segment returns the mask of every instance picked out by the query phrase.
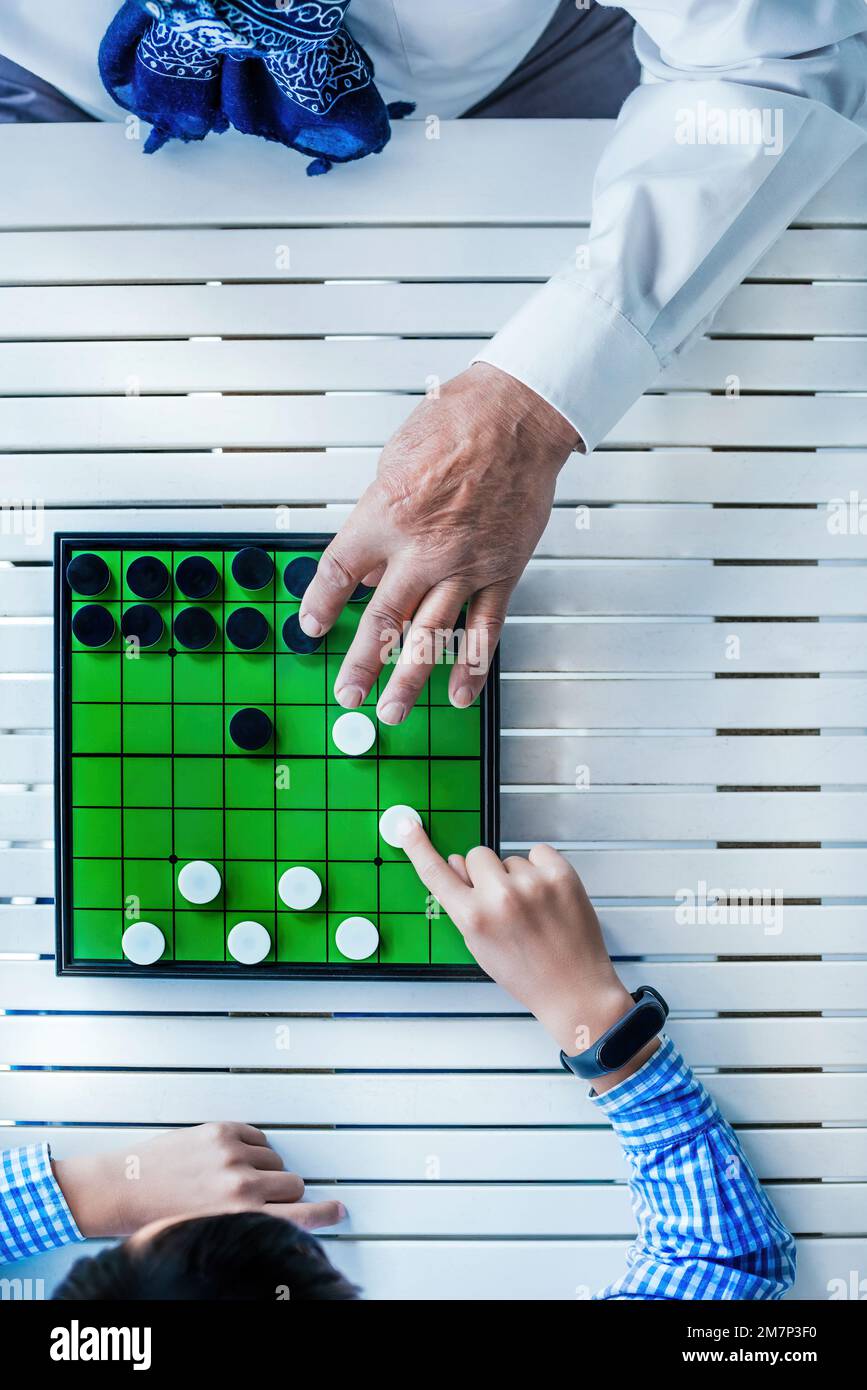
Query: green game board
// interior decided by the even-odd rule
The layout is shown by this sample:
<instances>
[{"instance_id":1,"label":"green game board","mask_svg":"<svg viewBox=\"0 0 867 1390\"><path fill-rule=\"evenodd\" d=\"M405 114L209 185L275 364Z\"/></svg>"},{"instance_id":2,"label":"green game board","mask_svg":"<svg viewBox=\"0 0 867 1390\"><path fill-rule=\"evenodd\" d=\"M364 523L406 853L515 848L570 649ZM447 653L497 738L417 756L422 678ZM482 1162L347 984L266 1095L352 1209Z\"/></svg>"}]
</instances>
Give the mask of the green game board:
<instances>
[{"instance_id":1,"label":"green game board","mask_svg":"<svg viewBox=\"0 0 867 1390\"><path fill-rule=\"evenodd\" d=\"M314 564L331 536L77 534L56 537L56 761L59 973L158 975L451 977L480 975L454 924L429 897L400 849L390 847L378 834L381 811L400 802L416 808L441 853L463 852L479 842L497 848L497 669L477 705L460 712L447 703L449 665L440 665L409 720L395 728L377 723L374 708L389 668L363 707L376 723L376 743L362 756L347 756L336 748L330 731L343 710L334 702L333 682L370 595L352 601L317 651L297 652L286 645L283 627L301 605L284 580L287 565L303 557ZM294 865L313 869L323 884L320 900L307 910L288 909L276 889L283 872ZM198 906L179 892L178 875L190 861L206 861L220 872L218 896ZM377 950L363 961L348 959L336 945L339 924L356 915L375 925ZM256 922L268 932L270 948L258 964L239 964L227 946L228 934L241 922ZM135 963L123 950L127 927L147 921L159 929L165 948L153 964ZM232 573L235 556L250 546L270 557L275 572L265 588L247 589ZM272 737L256 750L238 748L230 732L235 715L253 708L268 717ZM167 589L145 600L131 589L129 566L145 556L165 565ZM229 639L239 609L268 632L261 647L244 651ZM204 597L191 597L179 587L179 565L187 588L203 557L216 568L216 588ZM214 639L199 651L183 645L191 608L200 627L213 619ZM135 606L147 606L154 629L138 642L123 634ZM71 561L78 582L87 592L76 592L66 576ZM141 590L142 566L131 572Z\"/></svg>"}]
</instances>

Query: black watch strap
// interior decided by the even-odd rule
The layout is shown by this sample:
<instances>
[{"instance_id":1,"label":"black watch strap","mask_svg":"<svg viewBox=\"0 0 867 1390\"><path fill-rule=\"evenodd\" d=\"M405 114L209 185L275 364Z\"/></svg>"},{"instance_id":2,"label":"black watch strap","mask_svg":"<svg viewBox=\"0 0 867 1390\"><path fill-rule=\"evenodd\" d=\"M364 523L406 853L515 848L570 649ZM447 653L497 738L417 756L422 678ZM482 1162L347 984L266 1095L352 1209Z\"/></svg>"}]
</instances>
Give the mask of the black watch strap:
<instances>
[{"instance_id":1,"label":"black watch strap","mask_svg":"<svg viewBox=\"0 0 867 1390\"><path fill-rule=\"evenodd\" d=\"M571 1057L561 1051L560 1060L565 1069L582 1078L591 1080L617 1071L633 1058L637 1052L662 1030L669 1012L668 1005L659 992L646 984L633 993L634 1007L583 1052Z\"/></svg>"}]
</instances>

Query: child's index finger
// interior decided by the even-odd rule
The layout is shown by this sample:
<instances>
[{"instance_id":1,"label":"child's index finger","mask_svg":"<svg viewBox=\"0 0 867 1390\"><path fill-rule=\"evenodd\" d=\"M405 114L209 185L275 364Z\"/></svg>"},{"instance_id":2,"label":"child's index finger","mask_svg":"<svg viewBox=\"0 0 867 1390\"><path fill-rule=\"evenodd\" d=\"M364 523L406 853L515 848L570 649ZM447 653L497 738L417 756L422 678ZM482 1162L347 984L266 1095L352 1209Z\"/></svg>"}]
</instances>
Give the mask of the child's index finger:
<instances>
[{"instance_id":1,"label":"child's index finger","mask_svg":"<svg viewBox=\"0 0 867 1390\"><path fill-rule=\"evenodd\" d=\"M402 848L415 869L421 882L426 886L449 915L455 918L460 916L461 909L467 902L473 890L461 878L434 847L421 824L408 817L396 827Z\"/></svg>"}]
</instances>

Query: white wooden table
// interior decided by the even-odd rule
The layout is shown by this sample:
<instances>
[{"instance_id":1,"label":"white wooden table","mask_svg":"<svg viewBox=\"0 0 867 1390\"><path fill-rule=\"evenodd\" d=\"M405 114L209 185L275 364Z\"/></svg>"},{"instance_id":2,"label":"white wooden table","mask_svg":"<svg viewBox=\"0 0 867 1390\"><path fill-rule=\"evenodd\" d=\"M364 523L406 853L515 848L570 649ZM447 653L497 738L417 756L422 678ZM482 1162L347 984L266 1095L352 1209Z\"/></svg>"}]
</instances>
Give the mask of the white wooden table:
<instances>
[{"instance_id":1,"label":"white wooden table","mask_svg":"<svg viewBox=\"0 0 867 1390\"><path fill-rule=\"evenodd\" d=\"M375 1298L576 1298L618 1273L632 1224L618 1147L537 1027L491 984L203 982L55 978L53 953L50 551L55 528L269 529L288 504L292 529L333 530L374 470L377 450L435 376L446 378L586 236L591 175L610 123L445 123L436 142L410 121L382 157L310 181L299 158L231 135L145 159L123 125L2 128L0 230L0 952L0 1114L12 1143L48 1136L60 1154L214 1117L257 1122L320 1196L338 1185L352 1217L333 1237L333 1258ZM655 983L674 1007L671 1031L721 1102L800 1242L799 1296L827 1298L829 1281L867 1272L867 740L867 535L829 529L829 499L867 496L867 159L856 157L724 304L712 333L633 408L593 458L575 457L562 474L555 513L515 598L504 645L503 833L510 848L545 837L566 848L593 893L626 981ZM700 886L784 895L784 927L677 924L674 895ZM24 1273L51 1281L76 1250L29 1263ZM275 1029L290 1018L292 1051L275 1050ZM590 789L574 790L579 767L589 767Z\"/></svg>"}]
</instances>

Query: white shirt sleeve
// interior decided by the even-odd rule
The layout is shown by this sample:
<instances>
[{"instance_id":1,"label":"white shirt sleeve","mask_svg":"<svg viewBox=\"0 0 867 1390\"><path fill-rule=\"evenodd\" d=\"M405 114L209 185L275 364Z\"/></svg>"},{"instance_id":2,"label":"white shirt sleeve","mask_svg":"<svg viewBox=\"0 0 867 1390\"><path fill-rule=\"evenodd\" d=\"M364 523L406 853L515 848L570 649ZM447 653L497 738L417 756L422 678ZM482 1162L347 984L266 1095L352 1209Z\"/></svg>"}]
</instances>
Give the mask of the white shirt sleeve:
<instances>
[{"instance_id":1,"label":"white shirt sleeve","mask_svg":"<svg viewBox=\"0 0 867 1390\"><path fill-rule=\"evenodd\" d=\"M866 138L867 117L867 9L859 0L624 0L637 22L635 46L647 80L626 101L596 173L586 268L566 265L518 311L475 359L491 363L531 387L573 423L589 453L677 353L705 328L718 306L804 206Z\"/></svg>"},{"instance_id":2,"label":"white shirt sleeve","mask_svg":"<svg viewBox=\"0 0 867 1390\"><path fill-rule=\"evenodd\" d=\"M98 69L98 49L103 36L120 6L120 0L76 0L73 6L58 7L34 4L32 0L0 0L0 53L54 86L66 96L98 120L122 121L127 113L115 103L103 86Z\"/></svg>"}]
</instances>

